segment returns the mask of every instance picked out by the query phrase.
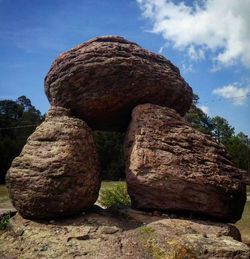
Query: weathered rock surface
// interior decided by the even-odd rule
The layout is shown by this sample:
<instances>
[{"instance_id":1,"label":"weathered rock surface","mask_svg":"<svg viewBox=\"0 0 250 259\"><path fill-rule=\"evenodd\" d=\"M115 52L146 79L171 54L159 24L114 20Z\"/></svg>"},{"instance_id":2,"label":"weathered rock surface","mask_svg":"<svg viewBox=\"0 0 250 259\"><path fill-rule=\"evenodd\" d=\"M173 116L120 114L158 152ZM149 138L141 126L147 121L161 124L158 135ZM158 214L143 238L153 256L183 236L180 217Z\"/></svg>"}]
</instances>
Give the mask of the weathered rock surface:
<instances>
[{"instance_id":1,"label":"weathered rock surface","mask_svg":"<svg viewBox=\"0 0 250 259\"><path fill-rule=\"evenodd\" d=\"M139 258L156 258L160 259L171 258L175 259L180 258L231 258L248 259L250 255L250 251L248 246L234 239L239 239L239 233L236 228L227 224L222 224L209 222L180 219L171 219L166 216L159 217L146 215L136 211L120 211L116 214L103 210L96 210L76 218L66 219L60 219L57 221L36 221L25 220L18 215L13 218L7 231L0 236L0 258L83 258L94 259Z\"/></svg>"},{"instance_id":2,"label":"weathered rock surface","mask_svg":"<svg viewBox=\"0 0 250 259\"><path fill-rule=\"evenodd\" d=\"M174 110L150 104L138 105L133 111L132 116L132 120L129 127L125 143L126 163L126 171L128 187L128 191L134 208L143 209L149 209L170 210L182 212L191 212L214 218L228 222L234 222L240 219L243 211L246 198L246 191L245 184L241 182L241 175L229 160L223 147L212 140L209 136L205 135L190 127Z\"/></svg>"},{"instance_id":3,"label":"weathered rock surface","mask_svg":"<svg viewBox=\"0 0 250 259\"><path fill-rule=\"evenodd\" d=\"M94 204L97 199L100 186L99 164L97 158L96 150L91 131L83 121L70 116L69 111L63 108L53 107L49 111L44 122L41 124L29 138L20 155L14 160L6 178L10 196L14 206L23 217L30 218L44 218L64 216L78 213Z\"/></svg>"},{"instance_id":4,"label":"weathered rock surface","mask_svg":"<svg viewBox=\"0 0 250 259\"><path fill-rule=\"evenodd\" d=\"M52 105L59 106L71 109L73 114L87 122L90 127L94 129L111 130L123 130L127 127L133 107L139 104L148 102L172 108L182 115L184 115L191 105L192 99L192 90L181 76L178 68L173 65L170 61L161 56L143 49L135 43L128 41L121 37L115 36L105 36L103 37L98 37L82 44L60 55L54 62L45 79L45 90L49 100Z\"/></svg>"}]
</instances>

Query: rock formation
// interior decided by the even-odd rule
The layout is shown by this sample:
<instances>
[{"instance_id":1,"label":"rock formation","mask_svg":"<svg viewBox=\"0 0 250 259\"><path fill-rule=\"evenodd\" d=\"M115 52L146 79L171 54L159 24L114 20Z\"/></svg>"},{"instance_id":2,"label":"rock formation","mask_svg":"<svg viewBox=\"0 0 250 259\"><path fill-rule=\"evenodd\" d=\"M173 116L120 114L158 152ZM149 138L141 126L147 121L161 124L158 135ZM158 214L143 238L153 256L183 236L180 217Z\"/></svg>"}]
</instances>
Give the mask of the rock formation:
<instances>
[{"instance_id":1,"label":"rock formation","mask_svg":"<svg viewBox=\"0 0 250 259\"><path fill-rule=\"evenodd\" d=\"M175 219L170 219L169 214L162 218L156 218L154 214L145 216L146 212L131 211L127 212L119 211L116 217L108 211L93 211L93 205L97 199L100 186L99 164L91 129L126 131L133 112L125 143L127 184L133 207L142 210L157 210L155 214L172 212L192 213L227 222L234 222L241 218L246 198L246 190L238 169L233 166L223 148L209 137L193 129L181 117L189 110L193 97L192 90L181 76L179 70L170 61L118 36L104 36L88 41L60 55L54 62L45 79L45 91L52 106L43 122L29 138L19 157L14 160L7 174L7 183L11 199L18 213L12 220L8 230L0 236L0 258L7 258L113 258L249 258L250 254L249 248L240 242L240 235L236 228L225 224ZM56 224L54 218L76 214L83 212L79 218L61 219ZM53 221L32 221L21 218L42 219L53 218Z\"/></svg>"},{"instance_id":2,"label":"rock formation","mask_svg":"<svg viewBox=\"0 0 250 259\"><path fill-rule=\"evenodd\" d=\"M228 222L234 222L240 220L246 199L246 193L245 186L241 181L241 175L238 169L234 167L227 156L223 147L218 144L208 136L199 132L188 125L174 110L150 104L138 105L133 111L132 120L129 127L125 144L126 156L126 173L129 193L131 198L133 207L139 209L149 209L168 210L184 212L192 212L219 219Z\"/></svg>"},{"instance_id":3,"label":"rock formation","mask_svg":"<svg viewBox=\"0 0 250 259\"><path fill-rule=\"evenodd\" d=\"M186 113L190 106L192 101L192 90L180 75L178 68L173 65L170 61L161 56L143 49L135 43L128 41L121 37L115 36L107 36L103 37L98 37L82 44L60 55L54 62L45 79L45 90L51 104L71 109L73 114L87 122L92 129L111 130L125 130L129 122L131 110L137 105L148 102L172 108L182 115Z\"/></svg>"},{"instance_id":4,"label":"rock formation","mask_svg":"<svg viewBox=\"0 0 250 259\"><path fill-rule=\"evenodd\" d=\"M216 223L207 221L189 220L174 218L169 218L167 215L158 217L136 211L117 211L116 214L100 210L98 211L93 211L72 219L60 219L52 222L44 221L37 222L26 220L17 215L11 219L10 225L7 232L0 236L0 258L76 258L99 259L112 259L157 258L161 259L170 258L176 259L181 258L224 259L222 258L239 259L249 259L250 255L250 250L247 245L240 242L240 236L238 230L233 226L228 224Z\"/></svg>"},{"instance_id":5,"label":"rock formation","mask_svg":"<svg viewBox=\"0 0 250 259\"><path fill-rule=\"evenodd\" d=\"M29 138L20 155L14 160L10 169L7 174L7 184L12 201L14 206L23 217L28 218L44 218L64 216L76 214L93 205L97 199L100 186L99 164L91 131L85 123L77 118L71 117L69 111L63 108L57 107L52 107L49 111L44 121Z\"/></svg>"}]
</instances>

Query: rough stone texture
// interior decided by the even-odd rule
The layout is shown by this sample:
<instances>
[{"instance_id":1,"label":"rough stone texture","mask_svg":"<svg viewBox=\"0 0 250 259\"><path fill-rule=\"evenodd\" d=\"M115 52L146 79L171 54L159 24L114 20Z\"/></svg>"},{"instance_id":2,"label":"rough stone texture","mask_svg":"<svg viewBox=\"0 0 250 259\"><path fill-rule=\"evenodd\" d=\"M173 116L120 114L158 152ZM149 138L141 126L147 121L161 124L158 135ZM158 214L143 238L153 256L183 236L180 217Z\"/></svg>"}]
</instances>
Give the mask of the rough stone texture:
<instances>
[{"instance_id":1,"label":"rough stone texture","mask_svg":"<svg viewBox=\"0 0 250 259\"><path fill-rule=\"evenodd\" d=\"M43 218L64 216L78 213L94 204L97 199L100 186L99 164L97 158L96 150L91 131L83 121L70 116L69 111L63 108L54 107L49 110L45 120L28 139L27 143L18 157L14 160L6 178L10 196L14 206L23 217L30 218Z\"/></svg>"},{"instance_id":2,"label":"rough stone texture","mask_svg":"<svg viewBox=\"0 0 250 259\"><path fill-rule=\"evenodd\" d=\"M125 143L126 163L126 172L128 187L128 191L132 201L132 207L140 209L155 209L170 210L182 212L191 212L209 217L213 217L228 222L234 222L240 219L243 211L246 198L246 191L245 184L241 182L241 175L229 160L223 147L219 145L208 136L199 132L188 125L174 110L150 104L138 105L133 111L132 116L132 120L128 130Z\"/></svg>"},{"instance_id":3,"label":"rough stone texture","mask_svg":"<svg viewBox=\"0 0 250 259\"><path fill-rule=\"evenodd\" d=\"M86 121L90 127L94 129L111 130L125 130L129 122L131 112L134 106L143 103L152 103L173 108L183 116L191 105L192 99L192 90L181 76L178 68L173 65L170 61L161 56L143 49L135 43L128 41L121 37L115 36L105 36L96 38L80 45L60 55L54 62L45 79L45 90L51 104L71 109L74 115Z\"/></svg>"},{"instance_id":4,"label":"rough stone texture","mask_svg":"<svg viewBox=\"0 0 250 259\"><path fill-rule=\"evenodd\" d=\"M194 258L210 259L213 258L248 259L250 255L250 251L248 246L234 239L236 233L238 232L236 228L227 224L222 224L209 222L180 219L170 219L165 216L158 217L141 214L137 211L119 211L111 213L103 210L96 210L76 218L70 219L60 219L57 221L35 221L25 220L17 214L11 221L7 231L0 236L0 258L7 258L83 258L94 259L139 258L176 259L185 258L189 259Z\"/></svg>"}]
</instances>

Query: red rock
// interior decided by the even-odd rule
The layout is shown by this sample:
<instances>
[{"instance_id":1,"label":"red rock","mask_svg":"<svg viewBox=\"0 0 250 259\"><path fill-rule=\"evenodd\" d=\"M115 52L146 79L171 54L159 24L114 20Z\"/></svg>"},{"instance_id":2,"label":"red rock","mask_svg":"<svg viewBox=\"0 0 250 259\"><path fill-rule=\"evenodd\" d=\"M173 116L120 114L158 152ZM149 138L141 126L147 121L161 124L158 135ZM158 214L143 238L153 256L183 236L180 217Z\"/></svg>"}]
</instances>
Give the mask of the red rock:
<instances>
[{"instance_id":1,"label":"red rock","mask_svg":"<svg viewBox=\"0 0 250 259\"><path fill-rule=\"evenodd\" d=\"M135 43L128 41L121 37L115 36L104 36L95 38L80 45L62 54L53 62L52 66L45 79L45 90L49 100L52 105L59 106L71 109L73 114L87 122L90 127L94 129L109 130L125 130L129 122L132 109L137 105L148 102L172 108L183 116L188 110L192 101L192 90L181 76L178 68L173 65L170 61L161 56L145 50Z\"/></svg>"},{"instance_id":2,"label":"red rock","mask_svg":"<svg viewBox=\"0 0 250 259\"><path fill-rule=\"evenodd\" d=\"M93 205L98 197L100 182L99 166L94 141L90 130L84 122L71 116L68 110L54 106L48 113L45 120L35 131L29 138L20 155L13 161L12 165L7 174L7 184L12 201L14 206L21 215L26 218L51 218L71 215L79 213Z\"/></svg>"},{"instance_id":3,"label":"red rock","mask_svg":"<svg viewBox=\"0 0 250 259\"><path fill-rule=\"evenodd\" d=\"M132 120L129 127L125 143L126 163L126 171L128 186L128 191L132 201L132 207L140 209L165 210L184 212L191 212L219 219L223 221L234 222L241 218L242 213L246 199L246 190L241 178L242 176L238 169L231 163L223 147L215 142L209 136L199 132L186 123L174 110L150 104L138 105L133 111L132 116Z\"/></svg>"}]
</instances>

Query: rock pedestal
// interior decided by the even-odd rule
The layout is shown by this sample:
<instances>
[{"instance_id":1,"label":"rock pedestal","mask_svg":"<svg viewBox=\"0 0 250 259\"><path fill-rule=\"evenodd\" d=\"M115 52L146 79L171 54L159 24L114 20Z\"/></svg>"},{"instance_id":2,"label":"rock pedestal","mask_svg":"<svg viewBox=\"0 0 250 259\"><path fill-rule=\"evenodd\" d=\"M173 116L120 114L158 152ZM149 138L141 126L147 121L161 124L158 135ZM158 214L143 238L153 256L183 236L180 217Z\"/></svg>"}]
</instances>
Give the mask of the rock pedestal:
<instances>
[{"instance_id":1,"label":"rock pedestal","mask_svg":"<svg viewBox=\"0 0 250 259\"><path fill-rule=\"evenodd\" d=\"M166 216L157 217L143 214L137 211L117 211L116 215L107 211L101 211L97 212L89 212L81 216L69 219L59 219L55 222L41 221L37 222L24 219L18 215L11 219L10 225L8 229L0 238L0 258L27 258L31 259L42 258L52 258L115 259L119 258L123 259L162 258L171 258L176 259L181 258L224 259L249 259L250 253L249 247L245 244L239 242L240 236L238 231L233 225L212 222L182 219L175 218L171 219Z\"/></svg>"},{"instance_id":2,"label":"rock pedestal","mask_svg":"<svg viewBox=\"0 0 250 259\"><path fill-rule=\"evenodd\" d=\"M71 116L68 110L58 107L52 107L49 111L44 122L41 124L29 138L20 155L14 160L6 178L10 196L14 206L23 217L28 218L49 218L65 216L76 214L93 205L97 199L100 186L99 166L94 141L89 127L82 121Z\"/></svg>"},{"instance_id":3,"label":"rock pedestal","mask_svg":"<svg viewBox=\"0 0 250 259\"><path fill-rule=\"evenodd\" d=\"M121 37L115 36L104 36L95 38L80 45L60 55L53 63L45 79L45 90L51 105L59 106L71 109L74 115L86 121L92 129L107 130L125 130L129 122L132 109L137 105L148 102L172 108L182 115L186 113L191 105L193 96L191 88L180 75L179 69L164 57L145 50L135 43L129 41Z\"/></svg>"},{"instance_id":4,"label":"rock pedestal","mask_svg":"<svg viewBox=\"0 0 250 259\"><path fill-rule=\"evenodd\" d=\"M131 198L133 207L139 209L149 209L168 210L182 212L191 212L209 217L213 217L226 222L235 222L241 218L242 213L246 199L246 193L245 186L241 181L241 175L238 169L233 166L223 148L208 136L199 132L188 125L174 110L150 104L138 105L133 111L132 118L127 134L125 145L126 160L126 173L129 193Z\"/></svg>"}]
</instances>

